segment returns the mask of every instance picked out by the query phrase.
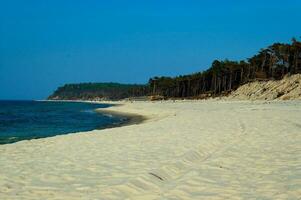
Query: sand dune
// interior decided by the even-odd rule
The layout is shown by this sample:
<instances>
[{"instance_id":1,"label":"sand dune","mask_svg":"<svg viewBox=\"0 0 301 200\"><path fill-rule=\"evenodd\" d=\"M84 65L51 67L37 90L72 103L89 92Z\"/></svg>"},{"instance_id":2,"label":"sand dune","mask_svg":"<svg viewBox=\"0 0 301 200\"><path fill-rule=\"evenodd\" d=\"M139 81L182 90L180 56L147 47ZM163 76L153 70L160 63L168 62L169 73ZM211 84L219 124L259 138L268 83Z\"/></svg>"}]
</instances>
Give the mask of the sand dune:
<instances>
[{"instance_id":1,"label":"sand dune","mask_svg":"<svg viewBox=\"0 0 301 200\"><path fill-rule=\"evenodd\" d=\"M296 74L291 76L287 76L280 80L258 81L248 83L241 86L236 90L235 90L227 97L224 99L247 100L273 100L277 99L284 100L301 100L301 74Z\"/></svg>"},{"instance_id":2,"label":"sand dune","mask_svg":"<svg viewBox=\"0 0 301 200\"><path fill-rule=\"evenodd\" d=\"M145 115L148 119L141 124L74 134L21 142L0 146L0 199L139 199L168 199L172 200L181 199L301 199L301 102L234 102L212 101L181 101L179 102L146 102L126 103L122 106L108 108L110 110Z\"/></svg>"}]
</instances>

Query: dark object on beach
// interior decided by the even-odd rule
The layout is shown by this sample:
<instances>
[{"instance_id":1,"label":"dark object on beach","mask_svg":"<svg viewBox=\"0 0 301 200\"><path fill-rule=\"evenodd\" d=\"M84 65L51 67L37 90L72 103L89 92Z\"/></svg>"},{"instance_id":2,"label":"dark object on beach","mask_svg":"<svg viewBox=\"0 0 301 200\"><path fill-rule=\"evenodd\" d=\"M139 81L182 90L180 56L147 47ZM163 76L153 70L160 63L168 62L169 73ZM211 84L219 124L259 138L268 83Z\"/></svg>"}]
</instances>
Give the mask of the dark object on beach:
<instances>
[{"instance_id":1,"label":"dark object on beach","mask_svg":"<svg viewBox=\"0 0 301 200\"><path fill-rule=\"evenodd\" d=\"M161 177L153 173L148 173L151 175L161 180L162 181L163 181L165 180Z\"/></svg>"},{"instance_id":2,"label":"dark object on beach","mask_svg":"<svg viewBox=\"0 0 301 200\"><path fill-rule=\"evenodd\" d=\"M159 95L153 95L155 96L150 96L149 99L151 101L157 101L164 100L164 97Z\"/></svg>"}]
</instances>

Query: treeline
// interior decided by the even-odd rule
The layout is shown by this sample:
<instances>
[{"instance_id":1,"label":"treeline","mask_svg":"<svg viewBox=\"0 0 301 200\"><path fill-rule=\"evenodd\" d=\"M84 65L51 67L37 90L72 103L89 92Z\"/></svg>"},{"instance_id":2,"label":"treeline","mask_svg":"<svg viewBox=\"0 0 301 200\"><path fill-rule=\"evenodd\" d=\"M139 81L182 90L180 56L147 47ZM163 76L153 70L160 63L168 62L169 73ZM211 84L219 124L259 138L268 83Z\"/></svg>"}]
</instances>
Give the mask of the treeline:
<instances>
[{"instance_id":1,"label":"treeline","mask_svg":"<svg viewBox=\"0 0 301 200\"><path fill-rule=\"evenodd\" d=\"M94 83L68 84L57 89L48 99L107 99L114 100L133 97L150 96L164 98L205 98L211 96L215 96L224 95L237 88L241 85L251 81L260 80L282 79L285 75L289 74L301 73L301 43L293 38L291 44L279 43L275 43L268 47L260 50L257 54L247 60L237 61L226 60L222 61L215 60L209 69L205 71L183 76L173 77L155 77L150 79L148 84L142 85L129 84L107 83Z\"/></svg>"},{"instance_id":2,"label":"treeline","mask_svg":"<svg viewBox=\"0 0 301 200\"><path fill-rule=\"evenodd\" d=\"M264 49L261 49L259 53L246 60L238 61L233 61L227 60L221 61L215 60L209 69L205 71L189 75L174 77L175 78L167 77L154 77L149 80L149 86L152 95L157 95L169 98L185 98L189 97L200 98L204 98L210 96L216 96L226 94L243 84L255 80L259 80L282 79L287 74L301 73L301 43L295 39L292 39L292 44L276 43Z\"/></svg>"},{"instance_id":3,"label":"treeline","mask_svg":"<svg viewBox=\"0 0 301 200\"><path fill-rule=\"evenodd\" d=\"M115 100L127 98L133 96L142 96L148 93L147 89L149 88L144 85L132 84L107 83L81 83L79 84L67 84L63 86L58 88L52 95L48 97L48 99L57 100L107 100Z\"/></svg>"}]
</instances>

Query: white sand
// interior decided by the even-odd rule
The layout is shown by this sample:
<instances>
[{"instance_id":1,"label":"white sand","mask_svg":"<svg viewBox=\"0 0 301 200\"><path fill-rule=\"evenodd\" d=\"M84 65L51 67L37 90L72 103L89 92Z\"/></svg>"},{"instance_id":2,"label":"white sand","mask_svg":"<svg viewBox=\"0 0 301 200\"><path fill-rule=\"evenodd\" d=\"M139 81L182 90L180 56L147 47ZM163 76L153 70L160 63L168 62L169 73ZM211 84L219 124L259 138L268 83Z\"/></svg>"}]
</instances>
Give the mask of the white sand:
<instances>
[{"instance_id":1,"label":"white sand","mask_svg":"<svg viewBox=\"0 0 301 200\"><path fill-rule=\"evenodd\" d=\"M268 199L300 199L301 195L301 102L274 102L270 103L260 102L183 101L174 103L173 102L155 103L149 102L127 103L123 106L110 108L111 110L142 114L151 118L142 124L122 127L20 142L8 145L0 145L0 200L24 199L139 199Z\"/></svg>"}]
</instances>

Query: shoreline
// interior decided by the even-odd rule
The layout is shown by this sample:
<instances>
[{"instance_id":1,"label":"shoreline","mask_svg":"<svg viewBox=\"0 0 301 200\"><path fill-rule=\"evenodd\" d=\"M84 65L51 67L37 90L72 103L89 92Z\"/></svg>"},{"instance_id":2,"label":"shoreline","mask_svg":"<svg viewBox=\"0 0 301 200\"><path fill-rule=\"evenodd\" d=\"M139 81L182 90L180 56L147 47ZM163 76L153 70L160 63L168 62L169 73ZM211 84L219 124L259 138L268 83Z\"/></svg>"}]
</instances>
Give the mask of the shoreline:
<instances>
[{"instance_id":1,"label":"shoreline","mask_svg":"<svg viewBox=\"0 0 301 200\"><path fill-rule=\"evenodd\" d=\"M117 117L123 119L120 123L108 125L100 128L94 129L95 130L101 130L109 128L112 128L132 125L137 124L139 124L147 120L148 118L144 116L137 114L115 111L109 108L121 106L125 103L118 101L99 101L79 100L42 100L48 102L68 102L85 103L98 104L102 104L109 105L109 107L105 108L99 108L95 109L95 111L101 114L108 115L112 115L113 117Z\"/></svg>"},{"instance_id":2,"label":"shoreline","mask_svg":"<svg viewBox=\"0 0 301 200\"><path fill-rule=\"evenodd\" d=\"M122 120L120 123L108 125L104 127L95 130L101 130L105 129L121 127L125 126L141 124L142 123L148 119L146 116L135 114L123 112L121 112L110 110L105 110L108 108L102 109L104 108L97 108L99 109L95 109L95 111L104 115L112 115L110 116L121 118ZM118 104L118 106L121 106L123 104ZM111 108L111 107L112 106L108 107Z\"/></svg>"},{"instance_id":3,"label":"shoreline","mask_svg":"<svg viewBox=\"0 0 301 200\"><path fill-rule=\"evenodd\" d=\"M116 124L114 124L109 125L99 128L93 130L103 130L103 129L119 127L133 125L142 123L148 119L146 116L141 116L143 115L129 113L110 110L111 107L122 106L122 105L127 102L113 101L99 101L81 100L38 100L36 101L55 102L69 102L84 103L101 104L105 104L110 106L107 108L99 108L95 109L95 111L101 114L114 116L125 119L121 122Z\"/></svg>"},{"instance_id":4,"label":"shoreline","mask_svg":"<svg viewBox=\"0 0 301 200\"><path fill-rule=\"evenodd\" d=\"M122 199L146 199L151 200L164 199L298 199L301 193L301 173L299 169L301 165L300 152L301 137L300 133L301 101L292 102L288 101L257 102L203 101L181 101L177 102L122 102L122 105L105 108L100 112L119 112L144 116L146 120L136 125L105 129L58 136L0 146L0 199L7 199L97 199L101 198L113 200Z\"/></svg>"},{"instance_id":5,"label":"shoreline","mask_svg":"<svg viewBox=\"0 0 301 200\"><path fill-rule=\"evenodd\" d=\"M60 102L69 103L67 102L74 103L80 103L99 104L106 105L109 107L102 108L98 108L94 109L94 110L96 114L98 113L103 115L104 116L116 118L120 120L119 122L112 123L107 125L103 125L90 130L84 131L84 132L88 132L107 129L115 128L119 127L133 125L137 125L148 119L146 117L141 115L123 112L108 110L112 107L121 106L123 105L121 103L111 102L99 102L101 101L95 102L91 101L75 100L29 100L27 101L48 102ZM41 139L45 139L58 136L62 136L72 134L83 133L83 131L78 131L72 132L62 133L46 136L34 136L36 137L28 136L27 138L23 137L18 140L17 141L0 143L0 145L8 145L18 143L18 142L38 140ZM4 140L5 141L9 141L9 137L8 139ZM10 138L14 138L16 137L12 137Z\"/></svg>"}]
</instances>

